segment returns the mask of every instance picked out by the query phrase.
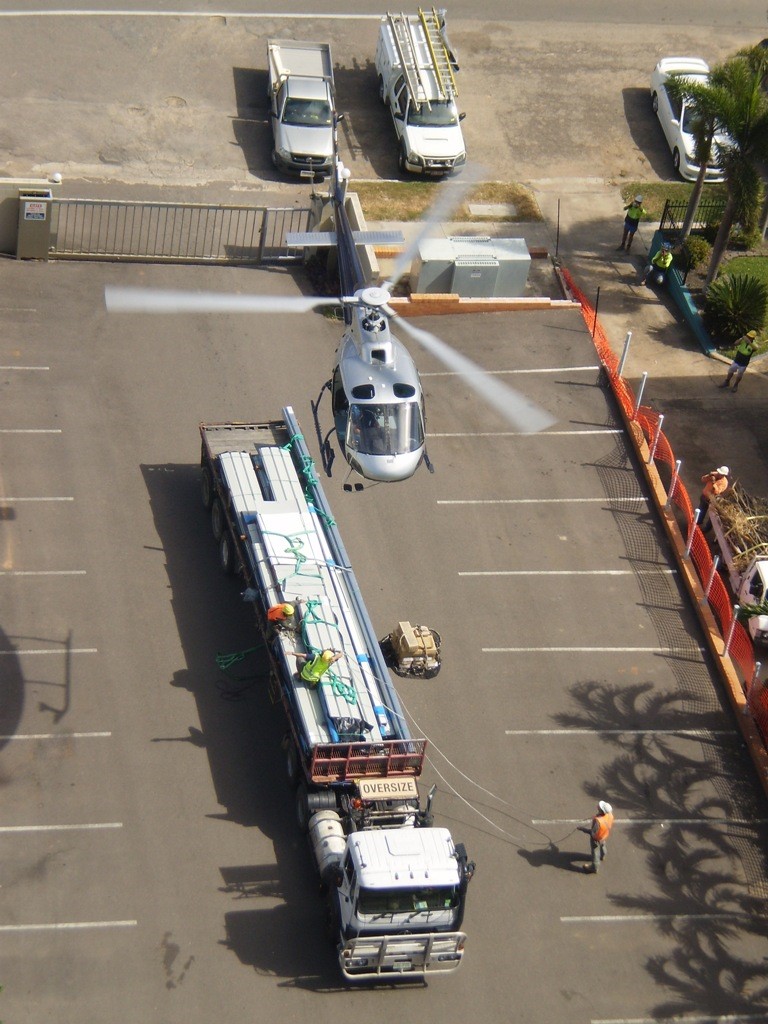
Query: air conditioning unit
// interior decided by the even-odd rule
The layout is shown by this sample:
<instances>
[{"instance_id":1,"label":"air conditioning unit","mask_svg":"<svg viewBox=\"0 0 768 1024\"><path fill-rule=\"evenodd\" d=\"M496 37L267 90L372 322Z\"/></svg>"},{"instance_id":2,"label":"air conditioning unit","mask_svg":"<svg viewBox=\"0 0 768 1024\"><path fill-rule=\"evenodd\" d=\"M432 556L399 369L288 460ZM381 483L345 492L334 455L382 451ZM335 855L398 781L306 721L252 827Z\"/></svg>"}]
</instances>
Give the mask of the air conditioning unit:
<instances>
[{"instance_id":1,"label":"air conditioning unit","mask_svg":"<svg viewBox=\"0 0 768 1024\"><path fill-rule=\"evenodd\" d=\"M485 236L452 236L447 238L425 239L421 244L411 269L411 293L434 293L455 294L467 298L490 297L518 297L525 294L531 259L525 239L515 238L493 238Z\"/></svg>"}]
</instances>

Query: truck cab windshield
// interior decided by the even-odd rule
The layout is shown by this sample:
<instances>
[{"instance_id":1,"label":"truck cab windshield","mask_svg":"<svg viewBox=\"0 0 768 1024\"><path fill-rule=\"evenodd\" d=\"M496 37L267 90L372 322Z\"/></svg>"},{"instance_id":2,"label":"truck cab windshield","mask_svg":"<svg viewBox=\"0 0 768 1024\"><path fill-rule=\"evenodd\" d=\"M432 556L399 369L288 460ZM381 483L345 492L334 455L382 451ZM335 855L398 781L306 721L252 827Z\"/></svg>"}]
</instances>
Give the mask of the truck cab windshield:
<instances>
[{"instance_id":1,"label":"truck cab windshield","mask_svg":"<svg viewBox=\"0 0 768 1024\"><path fill-rule=\"evenodd\" d=\"M304 99L289 97L285 103L282 119L283 123L296 126L329 126L332 122L331 110L327 101L316 99Z\"/></svg>"},{"instance_id":2,"label":"truck cab windshield","mask_svg":"<svg viewBox=\"0 0 768 1024\"><path fill-rule=\"evenodd\" d=\"M446 101L434 101L430 105L422 104L418 109L414 104L410 105L408 113L408 124L418 127L448 127L458 125L459 119L454 104Z\"/></svg>"},{"instance_id":3,"label":"truck cab windshield","mask_svg":"<svg viewBox=\"0 0 768 1024\"><path fill-rule=\"evenodd\" d=\"M347 431L347 446L361 454L378 455L396 455L414 451L425 442L419 402L403 402L394 405L374 404L350 404Z\"/></svg>"},{"instance_id":4,"label":"truck cab windshield","mask_svg":"<svg viewBox=\"0 0 768 1024\"><path fill-rule=\"evenodd\" d=\"M369 889L360 888L358 900L358 911L361 916L372 916L386 914L452 910L458 907L459 903L458 893L454 887L446 888L423 887L410 890Z\"/></svg>"}]
</instances>

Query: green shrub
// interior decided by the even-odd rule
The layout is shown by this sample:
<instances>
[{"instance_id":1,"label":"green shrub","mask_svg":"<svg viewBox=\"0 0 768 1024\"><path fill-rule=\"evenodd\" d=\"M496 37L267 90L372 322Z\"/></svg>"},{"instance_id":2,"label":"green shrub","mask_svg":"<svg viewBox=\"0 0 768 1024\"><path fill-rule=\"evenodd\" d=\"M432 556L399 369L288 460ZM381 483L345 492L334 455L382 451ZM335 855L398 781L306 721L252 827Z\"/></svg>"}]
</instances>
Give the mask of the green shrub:
<instances>
[{"instance_id":1,"label":"green shrub","mask_svg":"<svg viewBox=\"0 0 768 1024\"><path fill-rule=\"evenodd\" d=\"M720 226L720 221L712 223L708 223L704 228L702 233L704 238L712 245L716 239Z\"/></svg>"},{"instance_id":2,"label":"green shrub","mask_svg":"<svg viewBox=\"0 0 768 1024\"><path fill-rule=\"evenodd\" d=\"M753 275L724 275L717 279L708 289L705 301L704 316L709 331L717 340L718 347L725 347L751 329L761 329L765 322L768 309L768 285Z\"/></svg>"},{"instance_id":3,"label":"green shrub","mask_svg":"<svg viewBox=\"0 0 768 1024\"><path fill-rule=\"evenodd\" d=\"M694 235L692 234L688 236L683 244L682 253L686 268L694 269L708 263L712 252L712 245L701 235Z\"/></svg>"},{"instance_id":4,"label":"green shrub","mask_svg":"<svg viewBox=\"0 0 768 1024\"><path fill-rule=\"evenodd\" d=\"M762 242L762 236L759 227L755 226L749 229L742 228L739 224L732 231L729 244L729 248L742 248L746 250L751 250L759 248Z\"/></svg>"}]
</instances>

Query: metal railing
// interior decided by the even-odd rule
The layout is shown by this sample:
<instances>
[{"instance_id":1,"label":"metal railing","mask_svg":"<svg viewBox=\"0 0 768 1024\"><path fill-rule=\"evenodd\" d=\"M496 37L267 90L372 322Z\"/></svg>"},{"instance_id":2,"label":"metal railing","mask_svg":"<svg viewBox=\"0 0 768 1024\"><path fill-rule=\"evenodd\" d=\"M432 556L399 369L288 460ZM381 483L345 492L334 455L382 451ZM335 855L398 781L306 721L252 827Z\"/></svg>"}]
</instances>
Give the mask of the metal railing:
<instances>
[{"instance_id":1,"label":"metal railing","mask_svg":"<svg viewBox=\"0 0 768 1024\"><path fill-rule=\"evenodd\" d=\"M308 209L289 208L281 209L260 207L156 202L78 199L53 199L50 258L62 259L221 264L245 264L301 260L303 251L289 248L285 240L287 232L308 230L310 213Z\"/></svg>"},{"instance_id":2,"label":"metal railing","mask_svg":"<svg viewBox=\"0 0 768 1024\"><path fill-rule=\"evenodd\" d=\"M716 199L702 199L698 206L692 229L696 231L703 231L708 227L719 224L725 207L725 199L720 198ZM688 206L687 200L674 200L666 199L659 226L660 231L678 232L682 229Z\"/></svg>"}]
</instances>

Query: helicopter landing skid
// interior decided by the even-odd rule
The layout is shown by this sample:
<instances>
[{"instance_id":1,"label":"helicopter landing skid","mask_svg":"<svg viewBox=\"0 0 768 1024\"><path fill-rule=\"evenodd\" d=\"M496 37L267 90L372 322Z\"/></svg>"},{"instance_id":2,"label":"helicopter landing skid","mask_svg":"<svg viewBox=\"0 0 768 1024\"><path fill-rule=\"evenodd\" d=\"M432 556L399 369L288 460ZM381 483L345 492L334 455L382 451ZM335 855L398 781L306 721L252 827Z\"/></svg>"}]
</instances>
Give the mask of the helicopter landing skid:
<instances>
[{"instance_id":1,"label":"helicopter landing skid","mask_svg":"<svg viewBox=\"0 0 768 1024\"><path fill-rule=\"evenodd\" d=\"M310 400L310 404L319 447L322 465L326 476L330 478L332 475L332 467L335 457L335 452L330 442L330 438L334 432L334 426L323 437L318 413L323 394L326 389L330 391L331 382L330 379L325 382L318 395L315 401Z\"/></svg>"},{"instance_id":2,"label":"helicopter landing skid","mask_svg":"<svg viewBox=\"0 0 768 1024\"><path fill-rule=\"evenodd\" d=\"M423 456L423 460L430 474L434 474L435 469L429 458L428 454L425 447Z\"/></svg>"}]
</instances>

